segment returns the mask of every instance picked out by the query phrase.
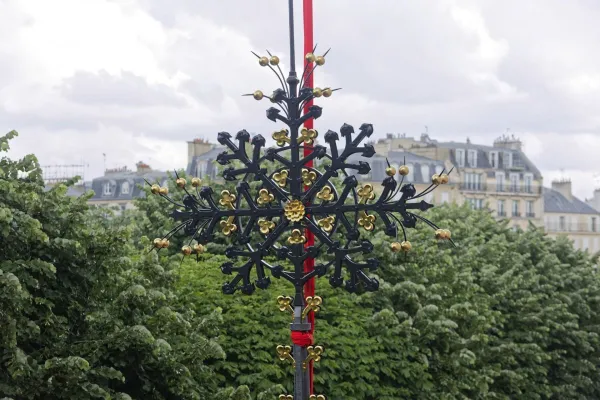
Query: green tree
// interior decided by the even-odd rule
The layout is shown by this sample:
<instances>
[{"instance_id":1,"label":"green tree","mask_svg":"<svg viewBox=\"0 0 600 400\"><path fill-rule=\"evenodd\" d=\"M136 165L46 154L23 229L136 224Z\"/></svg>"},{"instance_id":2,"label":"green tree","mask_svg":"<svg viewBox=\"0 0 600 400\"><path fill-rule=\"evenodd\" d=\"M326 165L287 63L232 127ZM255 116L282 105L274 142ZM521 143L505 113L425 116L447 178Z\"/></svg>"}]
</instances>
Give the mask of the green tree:
<instances>
[{"instance_id":1,"label":"green tree","mask_svg":"<svg viewBox=\"0 0 600 400\"><path fill-rule=\"evenodd\" d=\"M4 156L0 161L0 302L0 397L19 399L216 399L246 400L247 387L217 393L217 381L210 364L225 356L215 337L219 335L220 310L213 308L199 315L174 291L177 275L173 272L177 264L167 260L159 262L156 254L139 253L133 248L130 225L119 226L99 213L90 211L86 203L88 195L73 199L66 194L68 182L45 191L40 168L35 156L29 155L15 162ZM14 131L0 138L0 149L6 152L10 140L18 134Z\"/></svg>"}]
</instances>

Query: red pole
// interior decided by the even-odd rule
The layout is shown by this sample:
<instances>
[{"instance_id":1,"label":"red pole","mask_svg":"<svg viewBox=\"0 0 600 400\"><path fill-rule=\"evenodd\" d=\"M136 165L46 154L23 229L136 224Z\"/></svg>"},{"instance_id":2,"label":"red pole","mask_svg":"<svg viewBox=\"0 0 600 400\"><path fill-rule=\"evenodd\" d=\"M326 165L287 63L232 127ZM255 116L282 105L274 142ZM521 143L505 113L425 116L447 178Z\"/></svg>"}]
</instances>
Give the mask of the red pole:
<instances>
[{"instance_id":1,"label":"red pole","mask_svg":"<svg viewBox=\"0 0 600 400\"><path fill-rule=\"evenodd\" d=\"M313 51L313 7L312 0L303 0L304 55ZM313 277L305 284L304 291L304 297L315 296L315 282ZM304 273L314 271L314 258L306 258L304 266ZM306 229L306 247L314 245L314 234L308 229ZM313 380L314 376L313 363L311 360L309 367L310 394L313 394ZM311 325L311 335L314 335L314 331L315 317L312 311L308 315L308 321ZM309 78L305 82L304 86L314 88L313 80L314 74L311 74ZM309 155L313 152L312 145L305 145L304 152L304 157ZM311 118L304 123L304 127L308 129L313 129L313 119ZM308 112L308 108L313 105L313 101L311 100L304 105L304 113ZM306 166L308 168L314 167L312 159ZM307 74L315 65L311 63L307 70ZM307 62L303 57L303 63Z\"/></svg>"}]
</instances>

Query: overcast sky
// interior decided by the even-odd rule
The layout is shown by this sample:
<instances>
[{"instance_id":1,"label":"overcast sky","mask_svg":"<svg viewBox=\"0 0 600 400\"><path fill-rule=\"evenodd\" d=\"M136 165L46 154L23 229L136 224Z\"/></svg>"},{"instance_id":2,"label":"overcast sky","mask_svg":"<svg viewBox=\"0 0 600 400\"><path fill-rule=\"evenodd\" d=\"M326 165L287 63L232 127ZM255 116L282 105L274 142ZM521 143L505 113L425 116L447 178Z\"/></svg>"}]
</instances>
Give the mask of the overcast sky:
<instances>
[{"instance_id":1,"label":"overcast sky","mask_svg":"<svg viewBox=\"0 0 600 400\"><path fill-rule=\"evenodd\" d=\"M21 136L12 143L11 157L35 153L43 165L87 163L86 181L103 173L105 152L107 167L130 166L141 159L157 169L183 168L186 163L186 141L199 136L213 140L222 129L234 133L243 128L267 136L279 126L265 119L264 111L270 104L239 96L259 88L269 94L279 84L267 69L259 67L249 50L264 54L267 48L281 57L284 71L289 69L287 1L275 0L0 0L0 133L16 128ZM508 129L523 140L526 152L543 173L546 184L558 176L571 177L577 197L591 197L595 174L600 172L600 3L596 0L420 0L315 0L315 38L323 51L331 46L325 67L316 74L317 86L344 87L330 98L317 102L325 109L316 126L319 130L338 129L345 122L358 126L365 121L374 124L376 138L392 132L418 137L428 125L431 138L489 144ZM297 58L301 58L301 0L296 0Z\"/></svg>"}]
</instances>

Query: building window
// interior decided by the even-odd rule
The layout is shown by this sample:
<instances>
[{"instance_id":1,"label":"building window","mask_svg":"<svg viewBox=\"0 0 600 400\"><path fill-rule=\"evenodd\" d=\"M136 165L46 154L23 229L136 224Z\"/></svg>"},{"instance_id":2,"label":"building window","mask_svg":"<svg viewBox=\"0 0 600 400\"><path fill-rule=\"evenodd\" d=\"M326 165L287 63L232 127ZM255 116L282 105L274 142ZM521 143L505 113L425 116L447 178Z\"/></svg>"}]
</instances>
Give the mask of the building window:
<instances>
[{"instance_id":1,"label":"building window","mask_svg":"<svg viewBox=\"0 0 600 400\"><path fill-rule=\"evenodd\" d=\"M502 217L506 216L505 205L505 201L503 200L498 200L497 205L497 213L499 217Z\"/></svg>"},{"instance_id":2,"label":"building window","mask_svg":"<svg viewBox=\"0 0 600 400\"><path fill-rule=\"evenodd\" d=\"M107 196L112 194L112 187L110 183L108 182L103 185L103 195Z\"/></svg>"},{"instance_id":3,"label":"building window","mask_svg":"<svg viewBox=\"0 0 600 400\"><path fill-rule=\"evenodd\" d=\"M464 167L465 165L465 150L463 149L457 149L455 150L456 160L457 162L459 167Z\"/></svg>"},{"instance_id":4,"label":"building window","mask_svg":"<svg viewBox=\"0 0 600 400\"><path fill-rule=\"evenodd\" d=\"M436 165L435 168L436 174L441 174L444 168L444 167L440 165Z\"/></svg>"},{"instance_id":5,"label":"building window","mask_svg":"<svg viewBox=\"0 0 600 400\"><path fill-rule=\"evenodd\" d=\"M128 182L123 182L121 186L121 194L129 194L130 189L129 184Z\"/></svg>"},{"instance_id":6,"label":"building window","mask_svg":"<svg viewBox=\"0 0 600 400\"><path fill-rule=\"evenodd\" d=\"M511 173L510 176L510 191L514 193L518 192L519 190L518 184L519 178L519 177L518 173Z\"/></svg>"},{"instance_id":7,"label":"building window","mask_svg":"<svg viewBox=\"0 0 600 400\"><path fill-rule=\"evenodd\" d=\"M207 170L207 162L205 161L199 161L197 165L197 177L203 178L204 177L205 177Z\"/></svg>"},{"instance_id":8,"label":"building window","mask_svg":"<svg viewBox=\"0 0 600 400\"><path fill-rule=\"evenodd\" d=\"M478 167L477 166L477 151L475 150L468 150L468 163L469 167L474 168Z\"/></svg>"},{"instance_id":9,"label":"building window","mask_svg":"<svg viewBox=\"0 0 600 400\"><path fill-rule=\"evenodd\" d=\"M414 165L409 163L407 166L409 168L409 172L406 177L406 180L410 183L414 182Z\"/></svg>"},{"instance_id":10,"label":"building window","mask_svg":"<svg viewBox=\"0 0 600 400\"><path fill-rule=\"evenodd\" d=\"M499 165L498 160L498 152L494 151L493 151L489 153L490 159L490 163L492 168L498 168Z\"/></svg>"},{"instance_id":11,"label":"building window","mask_svg":"<svg viewBox=\"0 0 600 400\"><path fill-rule=\"evenodd\" d=\"M497 192L503 192L504 190L505 174L501 172L496 172L496 180Z\"/></svg>"},{"instance_id":12,"label":"building window","mask_svg":"<svg viewBox=\"0 0 600 400\"><path fill-rule=\"evenodd\" d=\"M470 205L472 209L477 210L482 209L483 207L483 199L467 198L466 200Z\"/></svg>"},{"instance_id":13,"label":"building window","mask_svg":"<svg viewBox=\"0 0 600 400\"><path fill-rule=\"evenodd\" d=\"M447 192L442 192L441 195L441 202L444 203L448 203L449 201L449 193Z\"/></svg>"},{"instance_id":14,"label":"building window","mask_svg":"<svg viewBox=\"0 0 600 400\"><path fill-rule=\"evenodd\" d=\"M530 174L525 174L524 179L524 191L527 193L533 193L533 176Z\"/></svg>"},{"instance_id":15,"label":"building window","mask_svg":"<svg viewBox=\"0 0 600 400\"><path fill-rule=\"evenodd\" d=\"M529 201L526 201L526 211L527 217L531 218L535 217L534 208L534 203L535 202L527 200Z\"/></svg>"},{"instance_id":16,"label":"building window","mask_svg":"<svg viewBox=\"0 0 600 400\"><path fill-rule=\"evenodd\" d=\"M512 215L515 217L519 217L520 215L520 210L519 212L520 206L520 201L518 200L513 200L512 205Z\"/></svg>"},{"instance_id":17,"label":"building window","mask_svg":"<svg viewBox=\"0 0 600 400\"><path fill-rule=\"evenodd\" d=\"M506 170L506 168L511 168L512 166L512 153L510 152L504 152L503 155L503 166Z\"/></svg>"},{"instance_id":18,"label":"building window","mask_svg":"<svg viewBox=\"0 0 600 400\"><path fill-rule=\"evenodd\" d=\"M585 237L582 240L582 250L589 250L589 238Z\"/></svg>"},{"instance_id":19,"label":"building window","mask_svg":"<svg viewBox=\"0 0 600 400\"><path fill-rule=\"evenodd\" d=\"M429 165L422 164L421 167L421 172L422 178L425 182L429 182L431 177L430 173L430 169Z\"/></svg>"},{"instance_id":20,"label":"building window","mask_svg":"<svg viewBox=\"0 0 600 400\"><path fill-rule=\"evenodd\" d=\"M559 230L561 231L565 231L566 229L566 223L565 218L564 216L560 216L559 219Z\"/></svg>"},{"instance_id":21,"label":"building window","mask_svg":"<svg viewBox=\"0 0 600 400\"><path fill-rule=\"evenodd\" d=\"M482 190L481 177L481 175L476 173L466 173L465 176L465 181L463 187L464 189L469 190Z\"/></svg>"},{"instance_id":22,"label":"building window","mask_svg":"<svg viewBox=\"0 0 600 400\"><path fill-rule=\"evenodd\" d=\"M597 232L597 219L596 217L592 217L591 220L591 227L590 227L592 232Z\"/></svg>"}]
</instances>

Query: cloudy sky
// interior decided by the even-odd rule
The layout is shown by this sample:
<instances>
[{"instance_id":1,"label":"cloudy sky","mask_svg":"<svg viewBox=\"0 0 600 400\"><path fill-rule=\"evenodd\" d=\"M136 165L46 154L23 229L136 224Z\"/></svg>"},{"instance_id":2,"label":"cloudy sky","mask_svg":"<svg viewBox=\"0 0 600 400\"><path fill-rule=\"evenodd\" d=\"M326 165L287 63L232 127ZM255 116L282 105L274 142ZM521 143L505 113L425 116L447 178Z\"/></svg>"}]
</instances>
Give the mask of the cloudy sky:
<instances>
[{"instance_id":1,"label":"cloudy sky","mask_svg":"<svg viewBox=\"0 0 600 400\"><path fill-rule=\"evenodd\" d=\"M267 136L277 127L263 116L268 104L239 96L260 89L270 93L278 84L268 70L258 66L250 50L263 54L267 48L282 58L283 69L288 70L287 2L280 0L0 0L0 133L16 128L21 136L12 143L11 157L35 153L43 165L87 163L86 180L102 174L105 154L107 167L132 166L141 159L160 169L182 168L186 163L186 141L198 137L213 139L222 129L234 133L243 128ZM324 107L323 117L317 121L317 129L337 129L345 122L358 126L364 122L374 123L376 138L392 132L418 137L427 124L431 138L489 144L508 129L523 140L526 152L542 171L546 182L558 176L571 176L576 196L591 197L595 174L600 172L600 23L600 3L596 0L419 0L315 0L315 37L322 50L332 47L324 69L317 72L316 85L344 88L333 96L318 103ZM296 0L297 44L301 50L301 2Z\"/></svg>"}]
</instances>

